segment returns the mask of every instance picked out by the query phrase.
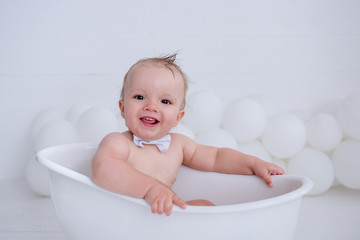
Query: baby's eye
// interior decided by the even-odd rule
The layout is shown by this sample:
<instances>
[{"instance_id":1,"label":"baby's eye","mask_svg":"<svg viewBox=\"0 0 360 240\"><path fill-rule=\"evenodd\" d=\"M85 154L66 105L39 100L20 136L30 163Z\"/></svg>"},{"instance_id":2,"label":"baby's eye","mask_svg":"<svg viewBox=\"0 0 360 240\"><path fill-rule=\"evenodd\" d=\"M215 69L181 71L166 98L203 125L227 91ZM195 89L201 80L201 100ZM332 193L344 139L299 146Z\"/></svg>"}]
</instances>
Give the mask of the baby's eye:
<instances>
[{"instance_id":1,"label":"baby's eye","mask_svg":"<svg viewBox=\"0 0 360 240\"><path fill-rule=\"evenodd\" d=\"M135 95L134 98L138 100L144 100L144 97L141 95Z\"/></svg>"},{"instance_id":2,"label":"baby's eye","mask_svg":"<svg viewBox=\"0 0 360 240\"><path fill-rule=\"evenodd\" d=\"M166 99L160 101L164 104L171 104L171 101Z\"/></svg>"}]
</instances>

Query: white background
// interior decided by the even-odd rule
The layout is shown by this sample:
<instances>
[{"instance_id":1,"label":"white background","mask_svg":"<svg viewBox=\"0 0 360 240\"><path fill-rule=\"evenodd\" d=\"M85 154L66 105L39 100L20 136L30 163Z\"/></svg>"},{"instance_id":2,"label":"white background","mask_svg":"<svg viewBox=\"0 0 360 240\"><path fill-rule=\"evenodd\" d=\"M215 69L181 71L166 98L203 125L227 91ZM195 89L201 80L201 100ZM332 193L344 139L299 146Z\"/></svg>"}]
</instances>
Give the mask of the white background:
<instances>
[{"instance_id":1,"label":"white background","mask_svg":"<svg viewBox=\"0 0 360 240\"><path fill-rule=\"evenodd\" d=\"M255 93L269 94L277 98L286 109L317 107L330 100L340 99L360 89L360 0L259 0L199 0L195 1L139 0L132 1L98 0L62 0L0 0L0 179L22 178L26 163L34 153L30 130L33 119L42 110L49 108L67 108L76 103L86 103L116 109L123 75L132 64L140 58L156 56L180 50L179 63L193 81L190 92L201 89L211 90L226 100Z\"/></svg>"}]
</instances>

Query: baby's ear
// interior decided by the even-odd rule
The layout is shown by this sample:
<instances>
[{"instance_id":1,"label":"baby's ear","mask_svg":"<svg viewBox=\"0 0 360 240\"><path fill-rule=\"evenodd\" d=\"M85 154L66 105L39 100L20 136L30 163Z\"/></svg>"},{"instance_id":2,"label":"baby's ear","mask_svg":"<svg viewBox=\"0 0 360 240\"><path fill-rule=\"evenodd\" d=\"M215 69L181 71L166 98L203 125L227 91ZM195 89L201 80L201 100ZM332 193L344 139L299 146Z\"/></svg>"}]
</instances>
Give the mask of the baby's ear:
<instances>
[{"instance_id":1,"label":"baby's ear","mask_svg":"<svg viewBox=\"0 0 360 240\"><path fill-rule=\"evenodd\" d=\"M124 117L123 113L124 115L124 102L121 98L121 100L119 100L119 108L121 112L121 116Z\"/></svg>"},{"instance_id":2,"label":"baby's ear","mask_svg":"<svg viewBox=\"0 0 360 240\"><path fill-rule=\"evenodd\" d=\"M175 121L173 128L174 127L176 127L182 118L183 118L185 114L185 110L183 109L181 109L178 114L177 117L176 123Z\"/></svg>"}]
</instances>

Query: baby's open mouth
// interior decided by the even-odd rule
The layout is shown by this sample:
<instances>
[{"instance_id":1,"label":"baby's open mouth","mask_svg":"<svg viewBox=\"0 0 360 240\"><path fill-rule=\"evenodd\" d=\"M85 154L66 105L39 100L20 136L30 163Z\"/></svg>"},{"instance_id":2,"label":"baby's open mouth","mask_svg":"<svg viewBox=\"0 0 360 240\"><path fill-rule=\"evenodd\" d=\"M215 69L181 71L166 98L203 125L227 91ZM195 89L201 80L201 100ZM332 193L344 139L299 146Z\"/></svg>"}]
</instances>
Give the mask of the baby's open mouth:
<instances>
[{"instance_id":1,"label":"baby's open mouth","mask_svg":"<svg viewBox=\"0 0 360 240\"><path fill-rule=\"evenodd\" d=\"M157 119L149 117L144 117L139 119L146 125L154 125L160 122L157 120Z\"/></svg>"}]
</instances>

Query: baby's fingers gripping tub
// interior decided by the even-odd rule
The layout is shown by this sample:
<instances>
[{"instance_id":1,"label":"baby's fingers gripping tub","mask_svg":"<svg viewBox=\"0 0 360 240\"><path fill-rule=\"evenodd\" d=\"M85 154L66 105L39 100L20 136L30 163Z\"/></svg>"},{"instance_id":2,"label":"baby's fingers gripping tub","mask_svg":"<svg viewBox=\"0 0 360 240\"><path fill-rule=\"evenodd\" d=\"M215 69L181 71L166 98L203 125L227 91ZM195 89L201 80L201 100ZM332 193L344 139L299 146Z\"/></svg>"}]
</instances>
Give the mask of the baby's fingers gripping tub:
<instances>
[{"instance_id":1,"label":"baby's fingers gripping tub","mask_svg":"<svg viewBox=\"0 0 360 240\"><path fill-rule=\"evenodd\" d=\"M253 240L271 239L282 240L289 240L293 238L302 197L311 190L312 184L310 180L299 176L273 176L274 186L270 188L266 186L264 182L255 176L234 175L204 172L182 167L173 188L175 192L185 200L206 199L214 202L217 206L208 207L202 206L188 206L186 211L174 206L173 214L169 217L152 214L149 206L144 200L110 192L95 185L91 179L91 160L97 149L95 145L81 143L48 148L38 152L37 159L49 169L52 199L54 204L59 222L68 239L77 240L121 239L192 240L210 240L215 239L228 240L232 239Z\"/></svg>"}]
</instances>

